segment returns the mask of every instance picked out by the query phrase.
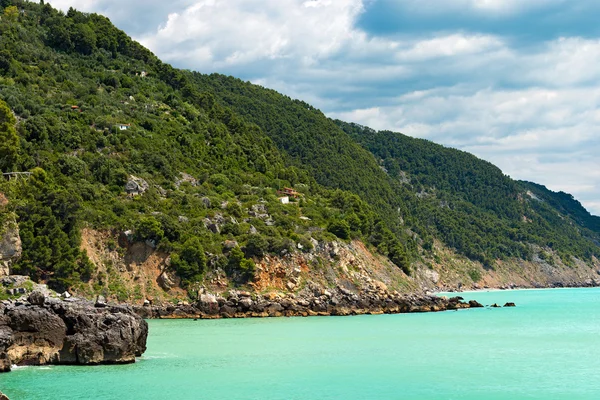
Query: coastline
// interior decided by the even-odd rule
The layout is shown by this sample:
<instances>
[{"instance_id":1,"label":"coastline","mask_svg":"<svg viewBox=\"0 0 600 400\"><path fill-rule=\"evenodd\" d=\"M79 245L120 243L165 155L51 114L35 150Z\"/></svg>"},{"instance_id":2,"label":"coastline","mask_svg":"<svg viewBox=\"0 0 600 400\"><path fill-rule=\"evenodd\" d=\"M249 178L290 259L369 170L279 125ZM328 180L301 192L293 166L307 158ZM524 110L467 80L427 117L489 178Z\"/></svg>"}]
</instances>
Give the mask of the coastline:
<instances>
[{"instance_id":1,"label":"coastline","mask_svg":"<svg viewBox=\"0 0 600 400\"><path fill-rule=\"evenodd\" d=\"M573 289L596 288L600 288L600 281L598 280L592 281L587 279L586 281L573 284L567 284L557 283L545 286L541 285L533 285L529 286L519 285L510 285L508 286L504 285L500 287L488 287L478 288L474 287L466 288L447 288L443 290L427 292L436 295L450 295L458 293L468 293L491 292L505 292L525 290L538 290L561 289Z\"/></svg>"}]
</instances>

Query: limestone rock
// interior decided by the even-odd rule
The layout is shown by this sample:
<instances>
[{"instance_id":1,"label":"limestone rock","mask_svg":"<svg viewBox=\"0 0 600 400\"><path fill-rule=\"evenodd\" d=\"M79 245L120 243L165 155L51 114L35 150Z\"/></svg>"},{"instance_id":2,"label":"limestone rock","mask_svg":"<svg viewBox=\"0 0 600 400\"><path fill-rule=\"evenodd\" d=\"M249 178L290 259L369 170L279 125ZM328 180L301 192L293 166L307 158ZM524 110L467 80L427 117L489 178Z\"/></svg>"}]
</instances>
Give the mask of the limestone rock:
<instances>
[{"instance_id":1,"label":"limestone rock","mask_svg":"<svg viewBox=\"0 0 600 400\"><path fill-rule=\"evenodd\" d=\"M68 302L52 298L40 304L41 293L35 291L30 297L35 303L11 303L0 305L0 372L10 371L10 365L77 364L123 363L135 362L135 356L139 356L145 351L148 331L147 323L127 306L119 306L96 308L92 303L84 301Z\"/></svg>"},{"instance_id":2,"label":"limestone rock","mask_svg":"<svg viewBox=\"0 0 600 400\"><path fill-rule=\"evenodd\" d=\"M148 190L149 184L144 179L130 175L129 179L125 185L125 190L128 194L133 196L142 194Z\"/></svg>"},{"instance_id":3,"label":"limestone rock","mask_svg":"<svg viewBox=\"0 0 600 400\"><path fill-rule=\"evenodd\" d=\"M98 308L106 307L106 299L104 296L100 295L98 295L95 303L95 307L100 307Z\"/></svg>"},{"instance_id":4,"label":"limestone rock","mask_svg":"<svg viewBox=\"0 0 600 400\"><path fill-rule=\"evenodd\" d=\"M166 271L163 271L159 276L157 279L157 283L158 283L160 287L167 291L174 287L178 286L181 283L179 278L170 274Z\"/></svg>"},{"instance_id":5,"label":"limestone rock","mask_svg":"<svg viewBox=\"0 0 600 400\"><path fill-rule=\"evenodd\" d=\"M13 221L9 221L0 231L4 233L0 235L0 276L9 276L11 264L20 257L22 253L22 245L17 224Z\"/></svg>"}]
</instances>

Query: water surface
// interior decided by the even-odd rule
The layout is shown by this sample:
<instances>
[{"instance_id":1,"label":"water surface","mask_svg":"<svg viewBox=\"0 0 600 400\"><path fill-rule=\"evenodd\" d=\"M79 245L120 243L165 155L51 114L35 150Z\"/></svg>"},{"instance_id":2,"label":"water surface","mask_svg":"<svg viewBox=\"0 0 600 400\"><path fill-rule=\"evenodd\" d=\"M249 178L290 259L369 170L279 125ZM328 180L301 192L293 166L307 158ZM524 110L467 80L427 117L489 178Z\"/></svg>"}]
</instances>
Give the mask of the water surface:
<instances>
[{"instance_id":1,"label":"water surface","mask_svg":"<svg viewBox=\"0 0 600 400\"><path fill-rule=\"evenodd\" d=\"M485 304L515 301L517 308L463 310L438 313L346 317L278 318L267 319L150 321L150 334L147 353L136 364L120 366L78 367L26 367L0 376L0 388L12 399L319 399L600 399L600 289L558 289L552 290L497 291L462 294L466 299L475 299Z\"/></svg>"}]
</instances>

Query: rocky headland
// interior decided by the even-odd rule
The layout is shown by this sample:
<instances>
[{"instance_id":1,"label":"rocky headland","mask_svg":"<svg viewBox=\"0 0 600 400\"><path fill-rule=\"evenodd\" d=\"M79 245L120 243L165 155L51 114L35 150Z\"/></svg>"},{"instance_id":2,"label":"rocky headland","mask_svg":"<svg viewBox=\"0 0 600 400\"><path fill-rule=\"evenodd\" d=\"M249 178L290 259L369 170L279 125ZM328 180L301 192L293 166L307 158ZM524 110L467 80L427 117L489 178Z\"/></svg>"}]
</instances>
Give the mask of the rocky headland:
<instances>
[{"instance_id":1,"label":"rocky headland","mask_svg":"<svg viewBox=\"0 0 600 400\"><path fill-rule=\"evenodd\" d=\"M225 294L200 293L196 302L181 302L176 305L152 305L147 302L144 306L134 307L134 311L145 318L173 319L182 318L204 319L227 318L315 316L340 316L370 314L389 314L419 312L432 312L485 307L475 300L466 301L459 296L449 298L428 294L402 294L381 288L359 293L355 293L341 287L327 290L323 290L316 286L311 291L310 287L296 294L290 293L268 293L264 295L241 291L233 290Z\"/></svg>"},{"instance_id":2,"label":"rocky headland","mask_svg":"<svg viewBox=\"0 0 600 400\"><path fill-rule=\"evenodd\" d=\"M9 372L12 365L33 365L56 364L85 365L134 363L136 356L141 356L145 350L148 331L148 324L127 305L109 305L101 301L92 302L81 299L53 297L48 295L42 290L35 290L27 295L26 299L22 297L16 300L3 300L0 304L0 372ZM14 279L19 277L5 277L2 281Z\"/></svg>"}]
</instances>

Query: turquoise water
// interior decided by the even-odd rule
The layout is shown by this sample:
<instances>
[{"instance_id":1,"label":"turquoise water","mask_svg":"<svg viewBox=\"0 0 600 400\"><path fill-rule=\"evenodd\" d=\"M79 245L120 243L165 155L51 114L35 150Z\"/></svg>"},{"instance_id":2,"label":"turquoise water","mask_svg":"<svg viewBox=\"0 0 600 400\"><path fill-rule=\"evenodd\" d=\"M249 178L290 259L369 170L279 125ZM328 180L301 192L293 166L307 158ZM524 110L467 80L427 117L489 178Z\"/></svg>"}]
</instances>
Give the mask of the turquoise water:
<instances>
[{"instance_id":1,"label":"turquoise water","mask_svg":"<svg viewBox=\"0 0 600 400\"><path fill-rule=\"evenodd\" d=\"M26 367L0 376L0 388L12 399L378 399L600 399L600 289L558 289L469 293L462 296L485 303L515 301L517 308L463 310L438 313L345 317L283 318L272 319L151 321L147 354L135 364L122 366L79 367Z\"/></svg>"}]
</instances>

